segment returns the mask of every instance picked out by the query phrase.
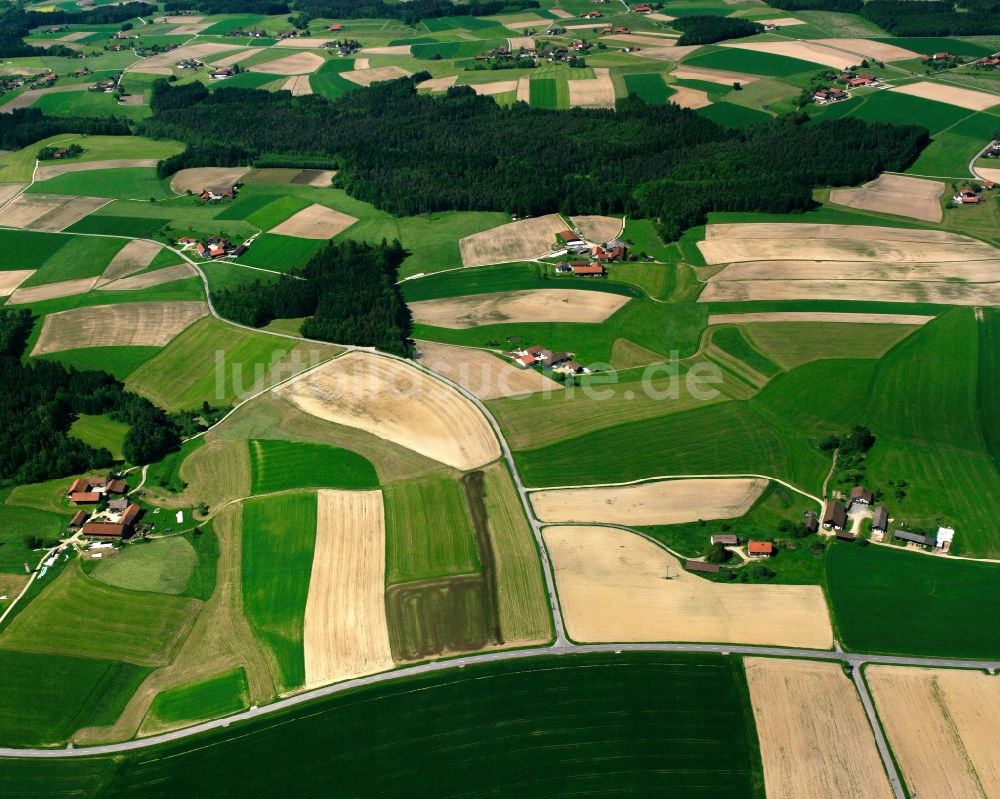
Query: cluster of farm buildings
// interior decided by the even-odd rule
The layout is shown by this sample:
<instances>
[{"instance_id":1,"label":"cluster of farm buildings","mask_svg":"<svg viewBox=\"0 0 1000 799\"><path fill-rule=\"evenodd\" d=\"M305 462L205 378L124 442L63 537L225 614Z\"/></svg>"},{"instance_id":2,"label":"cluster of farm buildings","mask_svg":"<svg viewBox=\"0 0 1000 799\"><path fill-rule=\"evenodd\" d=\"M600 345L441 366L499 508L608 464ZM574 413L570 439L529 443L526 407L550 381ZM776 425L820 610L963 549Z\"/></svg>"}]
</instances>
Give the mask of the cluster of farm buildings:
<instances>
[{"instance_id":1,"label":"cluster of farm buildings","mask_svg":"<svg viewBox=\"0 0 1000 799\"><path fill-rule=\"evenodd\" d=\"M135 532L135 527L142 510L139 505L131 502L127 496L128 487L124 480L106 476L94 476L74 480L67 489L67 497L71 503L79 508L71 519L69 526L85 537L125 540ZM91 512L80 506L96 506L96 510Z\"/></svg>"},{"instance_id":2,"label":"cluster of farm buildings","mask_svg":"<svg viewBox=\"0 0 1000 799\"><path fill-rule=\"evenodd\" d=\"M726 548L739 547L746 543L746 557L751 560L767 559L774 556L777 551L775 545L769 541L762 541L751 539L744 541L740 536L733 534L717 534L711 536L710 541L713 545L718 544ZM689 571L715 574L720 572L720 565L702 560L692 559L685 559L684 568Z\"/></svg>"},{"instance_id":3,"label":"cluster of farm buildings","mask_svg":"<svg viewBox=\"0 0 1000 799\"><path fill-rule=\"evenodd\" d=\"M221 237L211 236L202 241L191 237L181 237L176 240L182 250L193 250L203 259L211 260L228 257L237 258L244 254L249 246L245 243L237 245L232 244L229 240Z\"/></svg>"},{"instance_id":4,"label":"cluster of farm buildings","mask_svg":"<svg viewBox=\"0 0 1000 799\"><path fill-rule=\"evenodd\" d=\"M813 92L812 98L817 104L822 105L850 99L851 95L849 90L861 88L871 88L876 89L887 88L888 85L875 76L867 74L859 74L851 70L845 70L838 74L827 73L824 77L834 83L842 85L843 89L836 86L822 87Z\"/></svg>"},{"instance_id":5,"label":"cluster of farm buildings","mask_svg":"<svg viewBox=\"0 0 1000 799\"><path fill-rule=\"evenodd\" d=\"M871 518L871 541L878 543L884 542L889 530L889 511L883 506L873 506L874 496L872 492L863 486L856 486L851 490L847 506L841 500L831 500L826 503L823 518L823 527L828 531L832 531L839 540L855 541L859 531L849 528L848 515ZM926 535L898 528L892 530L892 540L907 547L925 549L947 554L951 547L955 532L953 528L939 527L935 535Z\"/></svg>"},{"instance_id":6,"label":"cluster of farm buildings","mask_svg":"<svg viewBox=\"0 0 1000 799\"><path fill-rule=\"evenodd\" d=\"M973 205L981 203L983 199L981 192L984 189L990 190L994 189L996 184L991 181L985 181L981 184L981 188L977 186L969 186L961 189L953 196L952 201L955 205Z\"/></svg>"},{"instance_id":7,"label":"cluster of farm buildings","mask_svg":"<svg viewBox=\"0 0 1000 799\"><path fill-rule=\"evenodd\" d=\"M589 369L574 361L572 353L562 352L554 352L536 345L523 348L516 348L510 351L505 351L501 353L512 360L514 364L522 368L538 366L543 369L566 375L577 375L589 373Z\"/></svg>"},{"instance_id":8,"label":"cluster of farm buildings","mask_svg":"<svg viewBox=\"0 0 1000 799\"><path fill-rule=\"evenodd\" d=\"M587 243L575 231L565 230L557 233L557 238L567 254L589 255L591 260L578 262L560 262L555 265L556 274L570 274L580 277L600 277L606 274L605 264L626 260L628 253L627 244L619 239L613 239L601 245Z\"/></svg>"}]
</instances>

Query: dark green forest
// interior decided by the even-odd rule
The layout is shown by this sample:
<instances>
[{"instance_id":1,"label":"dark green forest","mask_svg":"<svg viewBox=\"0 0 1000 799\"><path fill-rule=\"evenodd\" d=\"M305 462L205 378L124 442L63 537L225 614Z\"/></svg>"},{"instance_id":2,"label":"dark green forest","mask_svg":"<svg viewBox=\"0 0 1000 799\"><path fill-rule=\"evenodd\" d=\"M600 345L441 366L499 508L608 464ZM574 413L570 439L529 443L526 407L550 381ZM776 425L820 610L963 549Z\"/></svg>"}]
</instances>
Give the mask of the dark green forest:
<instances>
[{"instance_id":1,"label":"dark green forest","mask_svg":"<svg viewBox=\"0 0 1000 799\"><path fill-rule=\"evenodd\" d=\"M764 26L759 23L744 19L724 17L713 15L694 15L675 19L670 26L682 32L677 45L696 45L709 44L720 41L745 37L764 32Z\"/></svg>"},{"instance_id":2,"label":"dark green forest","mask_svg":"<svg viewBox=\"0 0 1000 799\"><path fill-rule=\"evenodd\" d=\"M33 108L18 108L11 112L0 114L0 149L16 150L57 134L70 132L92 135L129 135L132 131L124 119L109 117L46 116L41 110Z\"/></svg>"},{"instance_id":3,"label":"dark green forest","mask_svg":"<svg viewBox=\"0 0 1000 799\"><path fill-rule=\"evenodd\" d=\"M113 419L130 425L123 448L126 459L133 463L147 463L157 461L180 444L177 425L160 409L144 398L124 390L124 386L108 373L97 371L82 371L45 360L24 363L21 359L35 320L29 311L0 309L0 366L4 379L4 389L0 394L0 409L4 422L0 430L0 484L37 482L108 466L114 461L107 449L96 449L67 434L77 414L109 414Z\"/></svg>"},{"instance_id":4,"label":"dark green forest","mask_svg":"<svg viewBox=\"0 0 1000 799\"><path fill-rule=\"evenodd\" d=\"M190 150L160 163L160 176L194 165L240 165L281 154L312 159L327 157L340 170L335 183L356 197L399 216L447 210L495 210L521 215L550 213L621 213L659 220L661 236L675 240L685 228L703 221L708 211L762 211L780 213L813 208L812 188L827 185L852 185L872 179L884 170L903 171L930 141L925 128L846 119L809 123L805 116L777 119L742 132L729 129L674 104L651 106L634 97L618 101L617 111L575 109L568 111L535 110L520 102L507 109L465 87L454 87L440 98L417 94L414 84L426 74L349 91L336 100L227 87L187 104L172 103L174 89L164 81L154 85L153 116L137 128L144 135L181 139Z\"/></svg>"},{"instance_id":5,"label":"dark green forest","mask_svg":"<svg viewBox=\"0 0 1000 799\"><path fill-rule=\"evenodd\" d=\"M241 324L260 327L278 318L308 317L301 327L301 334L308 338L362 346L374 346L381 350L400 355L409 354L412 319L397 284L397 271L406 254L398 241L375 246L355 241L330 243L313 257L305 267L283 277L276 283L263 284L258 282L212 293L212 301L220 314Z\"/></svg>"},{"instance_id":6,"label":"dark green forest","mask_svg":"<svg viewBox=\"0 0 1000 799\"><path fill-rule=\"evenodd\" d=\"M957 4L932 0L871 0L858 11L860 15L893 34L899 36L926 37L958 35L987 35L1000 34L1000 0L962 0Z\"/></svg>"}]
</instances>

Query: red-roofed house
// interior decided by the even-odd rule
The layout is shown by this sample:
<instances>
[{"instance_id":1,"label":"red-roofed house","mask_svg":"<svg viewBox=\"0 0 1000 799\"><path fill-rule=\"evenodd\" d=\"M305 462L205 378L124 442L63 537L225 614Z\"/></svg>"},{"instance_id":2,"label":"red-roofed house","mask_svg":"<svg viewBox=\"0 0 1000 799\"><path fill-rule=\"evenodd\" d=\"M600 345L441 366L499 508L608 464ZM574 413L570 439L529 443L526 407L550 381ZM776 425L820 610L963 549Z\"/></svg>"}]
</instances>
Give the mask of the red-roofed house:
<instances>
[{"instance_id":1,"label":"red-roofed house","mask_svg":"<svg viewBox=\"0 0 1000 799\"><path fill-rule=\"evenodd\" d=\"M586 265L573 265L572 270L574 275L588 277L603 276L605 273L605 267L596 261Z\"/></svg>"},{"instance_id":2,"label":"red-roofed house","mask_svg":"<svg viewBox=\"0 0 1000 799\"><path fill-rule=\"evenodd\" d=\"M75 504L95 504L99 502L102 496L100 493L87 491L88 492L75 492L70 495L70 500Z\"/></svg>"},{"instance_id":3,"label":"red-roofed house","mask_svg":"<svg viewBox=\"0 0 1000 799\"><path fill-rule=\"evenodd\" d=\"M71 496L71 495L79 493L84 493L89 491L90 485L88 481L82 478L80 478L73 481L66 494Z\"/></svg>"},{"instance_id":4,"label":"red-roofed house","mask_svg":"<svg viewBox=\"0 0 1000 799\"><path fill-rule=\"evenodd\" d=\"M749 540L747 547L747 553L750 558L772 557L774 553L774 545L770 542Z\"/></svg>"}]
</instances>

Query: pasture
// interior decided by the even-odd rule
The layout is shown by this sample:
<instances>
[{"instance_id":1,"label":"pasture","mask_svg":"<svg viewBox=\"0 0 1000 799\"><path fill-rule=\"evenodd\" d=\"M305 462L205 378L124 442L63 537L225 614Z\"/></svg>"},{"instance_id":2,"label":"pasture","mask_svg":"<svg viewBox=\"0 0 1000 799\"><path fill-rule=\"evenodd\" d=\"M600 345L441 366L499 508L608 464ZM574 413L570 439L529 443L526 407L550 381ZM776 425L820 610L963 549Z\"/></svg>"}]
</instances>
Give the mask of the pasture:
<instances>
[{"instance_id":1,"label":"pasture","mask_svg":"<svg viewBox=\"0 0 1000 799\"><path fill-rule=\"evenodd\" d=\"M125 240L90 237L60 236L66 242L57 247L45 261L37 267L37 271L21 285L24 288L84 278L98 277L114 257L126 244ZM40 237L24 239L17 243L21 246L33 246L37 244L43 247L43 251L47 250L46 244ZM11 265L21 266L16 259Z\"/></svg>"},{"instance_id":2,"label":"pasture","mask_svg":"<svg viewBox=\"0 0 1000 799\"><path fill-rule=\"evenodd\" d=\"M368 460L350 450L307 442L278 440L254 440L249 441L251 465L251 489L253 494L263 494L299 488L364 489L378 488L379 483L374 468Z\"/></svg>"},{"instance_id":3,"label":"pasture","mask_svg":"<svg viewBox=\"0 0 1000 799\"><path fill-rule=\"evenodd\" d=\"M629 74L624 76L625 84L629 93L637 95L648 104L662 104L668 102L670 94L663 79L662 73L648 73L644 74Z\"/></svg>"},{"instance_id":4,"label":"pasture","mask_svg":"<svg viewBox=\"0 0 1000 799\"><path fill-rule=\"evenodd\" d=\"M171 537L142 543L135 543L102 560L91 573L91 577L105 584L131 590L178 595L186 592L199 557L190 542L185 537Z\"/></svg>"},{"instance_id":5,"label":"pasture","mask_svg":"<svg viewBox=\"0 0 1000 799\"><path fill-rule=\"evenodd\" d=\"M746 799L763 796L763 778L742 669L737 659L708 655L629 653L618 655L575 655L472 666L341 694L268 719L208 734L198 747L179 741L124 760L113 774L99 758L56 762L4 761L0 774L0 789L9 794L44 779L57 786L105 786L120 797L237 796L251 783L260 794L278 791L291 795L338 792L389 797L424 794L484 797L499 792L534 797L593 795L596 786L610 795L630 799L661 793L709 792L724 799ZM402 762L423 764L418 774L396 768ZM491 763L489 782L484 782L482 763ZM519 702L495 701L515 695ZM321 758L324 769L309 768Z\"/></svg>"},{"instance_id":6,"label":"pasture","mask_svg":"<svg viewBox=\"0 0 1000 799\"><path fill-rule=\"evenodd\" d=\"M476 548L476 540L463 491L457 480L447 476L431 476L418 479L389 484L384 489L386 512L386 581L388 585L403 582L479 572L481 566Z\"/></svg>"},{"instance_id":7,"label":"pasture","mask_svg":"<svg viewBox=\"0 0 1000 799\"><path fill-rule=\"evenodd\" d=\"M304 654L303 631L316 536L317 502L316 493L302 493L247 500L243 507L242 573L243 610L250 627L260 643L270 651L278 666L282 690L294 689L304 684L306 677Z\"/></svg>"},{"instance_id":8,"label":"pasture","mask_svg":"<svg viewBox=\"0 0 1000 799\"><path fill-rule=\"evenodd\" d=\"M159 693L155 697L144 722L146 728L161 729L202 720L222 717L245 709L249 704L249 694L245 672L241 667L213 677L197 682L175 687Z\"/></svg>"},{"instance_id":9,"label":"pasture","mask_svg":"<svg viewBox=\"0 0 1000 799\"><path fill-rule=\"evenodd\" d=\"M168 664L186 635L202 603L196 600L162 595L155 598L143 593L111 587L86 576L77 561L68 565L41 593L16 615L0 636L0 649L103 658L151 666ZM133 613L136 603L144 608L142 613Z\"/></svg>"},{"instance_id":10,"label":"pasture","mask_svg":"<svg viewBox=\"0 0 1000 799\"><path fill-rule=\"evenodd\" d=\"M72 424L69 431L70 435L90 445L96 449L106 448L117 461L123 458L122 449L126 435L129 429L128 425L114 420L104 415L94 415L80 414Z\"/></svg>"},{"instance_id":11,"label":"pasture","mask_svg":"<svg viewBox=\"0 0 1000 799\"><path fill-rule=\"evenodd\" d=\"M826 562L828 595L839 638L847 649L924 656L996 659L1000 654L1000 619L993 604L981 600L990 593L1000 577L1000 565L932 557L882 546L859 547L844 544L829 547ZM885 601L888 596L907 597L906 603Z\"/></svg>"}]
</instances>

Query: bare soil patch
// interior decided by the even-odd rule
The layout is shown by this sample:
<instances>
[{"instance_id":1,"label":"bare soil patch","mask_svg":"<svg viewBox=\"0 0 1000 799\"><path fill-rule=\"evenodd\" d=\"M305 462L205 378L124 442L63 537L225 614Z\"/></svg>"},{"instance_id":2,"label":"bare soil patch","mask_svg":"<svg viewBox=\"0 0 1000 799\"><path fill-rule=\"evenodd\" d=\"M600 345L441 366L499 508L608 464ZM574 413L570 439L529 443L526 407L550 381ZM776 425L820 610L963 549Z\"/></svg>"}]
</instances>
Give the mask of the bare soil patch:
<instances>
[{"instance_id":1,"label":"bare soil patch","mask_svg":"<svg viewBox=\"0 0 1000 799\"><path fill-rule=\"evenodd\" d=\"M410 45L395 45L393 46L384 46L363 48L360 52L366 55L410 55Z\"/></svg>"},{"instance_id":2,"label":"bare soil patch","mask_svg":"<svg viewBox=\"0 0 1000 799\"><path fill-rule=\"evenodd\" d=\"M313 92L308 75L300 75L288 78L283 85L282 89L290 92L294 96L301 96L313 94Z\"/></svg>"},{"instance_id":3,"label":"bare soil patch","mask_svg":"<svg viewBox=\"0 0 1000 799\"><path fill-rule=\"evenodd\" d=\"M663 61L679 62L692 53L700 49L703 45L694 45L676 46L651 47L641 48L641 58ZM665 39L664 44L667 43Z\"/></svg>"},{"instance_id":4,"label":"bare soil patch","mask_svg":"<svg viewBox=\"0 0 1000 799\"><path fill-rule=\"evenodd\" d=\"M25 288L18 288L13 292L8 300L8 305L30 303L86 293L94 288L98 278L89 277L80 279L51 283Z\"/></svg>"},{"instance_id":5,"label":"bare soil patch","mask_svg":"<svg viewBox=\"0 0 1000 799\"><path fill-rule=\"evenodd\" d=\"M291 179L290 183L300 185L307 185L320 188L326 188L330 187L333 177L337 174L337 170L303 170L296 176Z\"/></svg>"},{"instance_id":6,"label":"bare soil patch","mask_svg":"<svg viewBox=\"0 0 1000 799\"><path fill-rule=\"evenodd\" d=\"M326 60L322 56L309 52L302 52L293 54L276 60L254 66L252 71L278 75L303 75L312 74L322 66Z\"/></svg>"},{"instance_id":7,"label":"bare soil patch","mask_svg":"<svg viewBox=\"0 0 1000 799\"><path fill-rule=\"evenodd\" d=\"M974 168L977 175L981 178L995 182L1000 183L1000 168L989 168L976 166Z\"/></svg>"},{"instance_id":8,"label":"bare soil patch","mask_svg":"<svg viewBox=\"0 0 1000 799\"><path fill-rule=\"evenodd\" d=\"M204 18L203 16L189 15L180 15L178 16L166 16L161 20L165 24L191 24L201 22Z\"/></svg>"},{"instance_id":9,"label":"bare soil patch","mask_svg":"<svg viewBox=\"0 0 1000 799\"><path fill-rule=\"evenodd\" d=\"M829 200L838 205L899 215L931 222L940 222L943 215L940 199L946 186L942 182L899 175L884 174L858 188L833 189Z\"/></svg>"},{"instance_id":10,"label":"bare soil patch","mask_svg":"<svg viewBox=\"0 0 1000 799\"><path fill-rule=\"evenodd\" d=\"M545 390L562 390L563 385L534 370L519 368L489 352L473 348L455 346L424 341L418 341L417 346L418 353L417 362L460 385L481 399L485 400L533 393Z\"/></svg>"},{"instance_id":11,"label":"bare soil patch","mask_svg":"<svg viewBox=\"0 0 1000 799\"><path fill-rule=\"evenodd\" d=\"M21 194L5 205L0 211L0 225L16 228L23 228L67 202L71 198L61 195L34 194L30 195Z\"/></svg>"},{"instance_id":12,"label":"bare soil patch","mask_svg":"<svg viewBox=\"0 0 1000 799\"><path fill-rule=\"evenodd\" d=\"M508 81L497 81L484 83L470 84L472 89L479 95L492 96L516 91L518 87L518 80L510 80Z\"/></svg>"},{"instance_id":13,"label":"bare soil patch","mask_svg":"<svg viewBox=\"0 0 1000 799\"><path fill-rule=\"evenodd\" d=\"M858 54L880 61L886 62L915 59L919 57L918 53L898 46L870 39L854 38L828 38L815 40L816 43Z\"/></svg>"},{"instance_id":14,"label":"bare soil patch","mask_svg":"<svg viewBox=\"0 0 1000 799\"><path fill-rule=\"evenodd\" d=\"M538 289L508 292L502 292L414 302L409 305L415 322L452 329L462 329L506 322L572 322L601 323L622 307L630 299L625 296L595 291L568 289Z\"/></svg>"},{"instance_id":15,"label":"bare soil patch","mask_svg":"<svg viewBox=\"0 0 1000 799\"><path fill-rule=\"evenodd\" d=\"M271 229L271 233L311 239L329 239L358 222L356 218L321 205L315 204L298 212L283 222Z\"/></svg>"},{"instance_id":16,"label":"bare soil patch","mask_svg":"<svg viewBox=\"0 0 1000 799\"><path fill-rule=\"evenodd\" d=\"M0 272L0 297L5 297L10 295L16 290L19 285L33 275L35 270L6 270Z\"/></svg>"},{"instance_id":17,"label":"bare soil patch","mask_svg":"<svg viewBox=\"0 0 1000 799\"><path fill-rule=\"evenodd\" d=\"M552 251L555 246L556 233L566 229L566 222L558 214L550 214L545 216L517 221L471 235L460 240L459 245L464 266L472 266L528 260L542 256ZM4 218L0 212L0 222Z\"/></svg>"},{"instance_id":18,"label":"bare soil patch","mask_svg":"<svg viewBox=\"0 0 1000 799\"><path fill-rule=\"evenodd\" d=\"M511 37L509 40L509 46L512 51L520 48L529 49L535 49L535 42L533 37ZM530 27L531 25L526 26Z\"/></svg>"},{"instance_id":19,"label":"bare soil patch","mask_svg":"<svg viewBox=\"0 0 1000 799\"><path fill-rule=\"evenodd\" d=\"M584 237L589 241L600 243L604 243L619 236L623 228L623 219L619 217L590 215L571 217L572 224L581 231Z\"/></svg>"},{"instance_id":20,"label":"bare soil patch","mask_svg":"<svg viewBox=\"0 0 1000 799\"><path fill-rule=\"evenodd\" d=\"M423 81L415 86L419 90L429 90L432 92L440 92L445 91L453 85L454 85L457 79L458 75L452 75L441 78L433 78Z\"/></svg>"},{"instance_id":21,"label":"bare soil patch","mask_svg":"<svg viewBox=\"0 0 1000 799\"><path fill-rule=\"evenodd\" d=\"M753 82L760 79L756 76L728 71L679 65L671 74L679 79L698 80L724 85L730 85L734 82L739 82L744 84Z\"/></svg>"},{"instance_id":22,"label":"bare soil patch","mask_svg":"<svg viewBox=\"0 0 1000 799\"><path fill-rule=\"evenodd\" d=\"M58 41L63 42L75 42L88 37L94 34L94 31L74 31L59 37Z\"/></svg>"},{"instance_id":23,"label":"bare soil patch","mask_svg":"<svg viewBox=\"0 0 1000 799\"><path fill-rule=\"evenodd\" d=\"M95 197L70 197L68 201L51 210L24 226L33 230L56 232L61 231L110 202L110 199Z\"/></svg>"},{"instance_id":24,"label":"bare soil patch","mask_svg":"<svg viewBox=\"0 0 1000 799\"><path fill-rule=\"evenodd\" d=\"M258 53L263 52L265 48L261 47L252 47L210 62L213 67L226 67L240 62Z\"/></svg>"},{"instance_id":25,"label":"bare soil patch","mask_svg":"<svg viewBox=\"0 0 1000 799\"><path fill-rule=\"evenodd\" d=\"M915 83L894 87L891 91L937 101L974 111L981 111L1000 104L1000 94L992 94L980 91L926 81L920 81Z\"/></svg>"},{"instance_id":26,"label":"bare soil patch","mask_svg":"<svg viewBox=\"0 0 1000 799\"><path fill-rule=\"evenodd\" d=\"M212 23L191 23L187 24L179 25L171 31L169 35L175 35L196 36L200 34L212 25Z\"/></svg>"},{"instance_id":27,"label":"bare soil patch","mask_svg":"<svg viewBox=\"0 0 1000 799\"><path fill-rule=\"evenodd\" d=\"M368 86L375 82L394 80L402 77L406 77L412 74L408 71L398 66L385 66L380 67L351 71L340 73L342 77L359 85Z\"/></svg>"},{"instance_id":28,"label":"bare soil patch","mask_svg":"<svg viewBox=\"0 0 1000 799\"><path fill-rule=\"evenodd\" d=\"M732 280L804 280L808 279L905 281L991 282L1000 278L1000 259L986 261L914 263L898 263L874 261L762 261L735 263L729 265L711 278L709 282L722 282Z\"/></svg>"},{"instance_id":29,"label":"bare soil patch","mask_svg":"<svg viewBox=\"0 0 1000 799\"><path fill-rule=\"evenodd\" d=\"M249 167L201 167L179 170L173 177L171 181L171 190L177 194L183 194L187 191L198 193L209 187L225 187L234 185L249 171Z\"/></svg>"},{"instance_id":30,"label":"bare soil patch","mask_svg":"<svg viewBox=\"0 0 1000 799\"><path fill-rule=\"evenodd\" d=\"M178 265L155 270L147 273L119 279L98 287L100 291L131 291L149 288L194 276L195 272L192 267L187 264L178 264Z\"/></svg>"},{"instance_id":31,"label":"bare soil patch","mask_svg":"<svg viewBox=\"0 0 1000 799\"><path fill-rule=\"evenodd\" d=\"M774 25L780 27L786 27L807 24L806 22L792 17L782 17L784 18L767 19L755 20L762 24L769 25Z\"/></svg>"},{"instance_id":32,"label":"bare soil patch","mask_svg":"<svg viewBox=\"0 0 1000 799\"><path fill-rule=\"evenodd\" d=\"M118 168L155 168L159 159L110 159L108 160L81 162L69 162L38 167L35 173L36 181L44 181L64 174L81 171L100 170Z\"/></svg>"},{"instance_id":33,"label":"bare soil patch","mask_svg":"<svg viewBox=\"0 0 1000 799\"><path fill-rule=\"evenodd\" d=\"M570 19L574 17L574 15L564 9L558 8L548 9L553 16L563 19Z\"/></svg>"},{"instance_id":34,"label":"bare soil patch","mask_svg":"<svg viewBox=\"0 0 1000 799\"><path fill-rule=\"evenodd\" d=\"M187 302L157 302L125 303L102 306L91 306L53 313L46 316L32 355L40 355L59 351L99 346L164 346L185 328L207 314L207 306L202 301Z\"/></svg>"},{"instance_id":35,"label":"bare soil patch","mask_svg":"<svg viewBox=\"0 0 1000 799\"><path fill-rule=\"evenodd\" d=\"M304 623L305 684L306 688L387 670L394 667L389 640L384 592L385 568L385 531L382 495L380 491L344 491L322 490L318 492L317 529Z\"/></svg>"},{"instance_id":36,"label":"bare soil patch","mask_svg":"<svg viewBox=\"0 0 1000 799\"><path fill-rule=\"evenodd\" d=\"M630 45L635 45L655 47L670 47L674 45L679 36L675 34L659 36L654 35L648 32L644 32L644 34L622 34L603 37L616 43L624 43Z\"/></svg>"},{"instance_id":37,"label":"bare soil patch","mask_svg":"<svg viewBox=\"0 0 1000 799\"><path fill-rule=\"evenodd\" d=\"M490 426L475 406L458 392L403 361L361 352L351 352L276 389L277 393L307 413L327 421L363 430L450 466L464 470L476 468L494 460L500 455L499 445Z\"/></svg>"},{"instance_id":38,"label":"bare soil patch","mask_svg":"<svg viewBox=\"0 0 1000 799\"><path fill-rule=\"evenodd\" d=\"M547 27L547 23L545 20L537 19L536 20L514 21L508 21L503 23L504 27L518 31L531 28L543 29Z\"/></svg>"},{"instance_id":39,"label":"bare soil patch","mask_svg":"<svg viewBox=\"0 0 1000 799\"><path fill-rule=\"evenodd\" d=\"M19 194L29 184L25 183L0 183L0 209L13 198Z\"/></svg>"},{"instance_id":40,"label":"bare soil patch","mask_svg":"<svg viewBox=\"0 0 1000 799\"><path fill-rule=\"evenodd\" d=\"M530 500L539 520L551 523L600 523L639 526L683 523L703 519L735 518L746 513L768 485L768 480L756 478L721 478L717 479L687 479L658 481L633 485L531 491Z\"/></svg>"},{"instance_id":41,"label":"bare soil patch","mask_svg":"<svg viewBox=\"0 0 1000 799\"><path fill-rule=\"evenodd\" d=\"M530 102L530 76L523 76L518 79L516 93L516 101L528 103Z\"/></svg>"},{"instance_id":42,"label":"bare soil patch","mask_svg":"<svg viewBox=\"0 0 1000 799\"><path fill-rule=\"evenodd\" d=\"M206 56L222 52L238 50L243 51L247 50L240 45L211 42L184 45L168 52L154 55L131 68L131 71L140 73L163 74L155 71L165 69L169 71L179 61L191 58L201 60Z\"/></svg>"},{"instance_id":43,"label":"bare soil patch","mask_svg":"<svg viewBox=\"0 0 1000 799\"><path fill-rule=\"evenodd\" d=\"M893 795L870 727L855 688L839 664L774 658L744 658L744 664L760 745L768 799L826 799L830 797L851 797L855 799L890 799Z\"/></svg>"},{"instance_id":44,"label":"bare soil patch","mask_svg":"<svg viewBox=\"0 0 1000 799\"><path fill-rule=\"evenodd\" d=\"M910 326L926 324L935 317L931 316L908 314L878 314L823 312L759 312L755 313L715 314L708 316L708 326L727 324L780 323L790 322L868 324L889 324Z\"/></svg>"},{"instance_id":45,"label":"bare soil patch","mask_svg":"<svg viewBox=\"0 0 1000 799\"><path fill-rule=\"evenodd\" d=\"M822 299L856 301L860 292L871 299L888 302L931 303L974 306L1000 304L1000 283L965 284L940 282L910 283L899 281L875 281L799 280L784 283L775 280L761 281L714 281L707 285L699 297L699 302L731 302L757 300L771 300Z\"/></svg>"},{"instance_id":46,"label":"bare soil patch","mask_svg":"<svg viewBox=\"0 0 1000 799\"><path fill-rule=\"evenodd\" d=\"M278 41L275 45L276 47L292 49L317 49L327 42L336 37L331 35L331 38L305 37L294 37Z\"/></svg>"},{"instance_id":47,"label":"bare soil patch","mask_svg":"<svg viewBox=\"0 0 1000 799\"><path fill-rule=\"evenodd\" d=\"M559 595L569 635L580 642L707 641L822 648L832 647L832 631L822 590L817 586L714 583L683 570L679 561L656 544L636 534L611 527L562 526L545 528L543 536L553 562Z\"/></svg>"},{"instance_id":48,"label":"bare soil patch","mask_svg":"<svg viewBox=\"0 0 1000 799\"><path fill-rule=\"evenodd\" d=\"M369 58L357 58L354 63L354 67L356 71L370 68L370 62Z\"/></svg>"},{"instance_id":49,"label":"bare soil patch","mask_svg":"<svg viewBox=\"0 0 1000 799\"><path fill-rule=\"evenodd\" d=\"M762 52L794 58L841 70L852 65L860 60L858 56L839 48L802 41L758 41L754 42L734 42L721 44L725 47Z\"/></svg>"},{"instance_id":50,"label":"bare soil patch","mask_svg":"<svg viewBox=\"0 0 1000 799\"><path fill-rule=\"evenodd\" d=\"M570 107L601 108L615 108L615 90L609 74L603 74L592 80L568 80L569 94Z\"/></svg>"},{"instance_id":51,"label":"bare soil patch","mask_svg":"<svg viewBox=\"0 0 1000 799\"><path fill-rule=\"evenodd\" d=\"M683 108L697 109L712 105L712 102L705 91L688 87L678 86L672 86L673 93L669 96L669 101Z\"/></svg>"},{"instance_id":52,"label":"bare soil patch","mask_svg":"<svg viewBox=\"0 0 1000 799\"><path fill-rule=\"evenodd\" d=\"M152 261L160 250L161 246L155 242L143 240L131 240L112 259L102 274L102 279L110 281L125 277L146 268Z\"/></svg>"},{"instance_id":53,"label":"bare soil patch","mask_svg":"<svg viewBox=\"0 0 1000 799\"><path fill-rule=\"evenodd\" d=\"M987 798L1000 795L1000 755L996 747L996 721L1000 716L1000 679L977 671L912 668L879 665L868 667L865 672L879 715L912 796Z\"/></svg>"},{"instance_id":54,"label":"bare soil patch","mask_svg":"<svg viewBox=\"0 0 1000 799\"><path fill-rule=\"evenodd\" d=\"M649 19L665 22L670 22L677 18L675 17L658 12L652 12L644 15Z\"/></svg>"}]
</instances>

